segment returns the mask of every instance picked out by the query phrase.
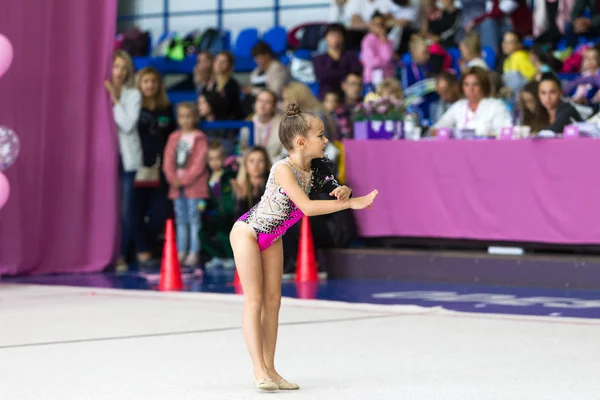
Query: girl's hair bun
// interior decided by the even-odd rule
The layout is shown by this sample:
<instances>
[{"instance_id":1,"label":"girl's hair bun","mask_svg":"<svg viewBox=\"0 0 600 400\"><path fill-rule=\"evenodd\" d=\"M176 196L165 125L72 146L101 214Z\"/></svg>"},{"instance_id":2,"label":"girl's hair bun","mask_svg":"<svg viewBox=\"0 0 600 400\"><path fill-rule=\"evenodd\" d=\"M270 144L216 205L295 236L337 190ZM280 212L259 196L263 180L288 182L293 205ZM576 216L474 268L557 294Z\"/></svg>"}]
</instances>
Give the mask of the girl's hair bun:
<instances>
[{"instance_id":1,"label":"girl's hair bun","mask_svg":"<svg viewBox=\"0 0 600 400\"><path fill-rule=\"evenodd\" d=\"M287 106L287 108L285 114L286 117L291 117L295 116L300 115L302 111L298 105L294 103L292 103Z\"/></svg>"}]
</instances>

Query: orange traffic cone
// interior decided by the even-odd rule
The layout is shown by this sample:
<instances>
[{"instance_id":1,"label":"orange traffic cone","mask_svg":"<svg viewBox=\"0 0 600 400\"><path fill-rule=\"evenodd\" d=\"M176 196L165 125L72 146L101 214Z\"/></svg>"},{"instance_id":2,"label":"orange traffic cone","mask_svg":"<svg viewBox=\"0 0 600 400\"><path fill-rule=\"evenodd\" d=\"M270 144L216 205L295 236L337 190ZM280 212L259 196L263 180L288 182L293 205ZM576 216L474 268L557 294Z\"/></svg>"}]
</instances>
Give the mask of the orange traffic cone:
<instances>
[{"instance_id":1,"label":"orange traffic cone","mask_svg":"<svg viewBox=\"0 0 600 400\"><path fill-rule=\"evenodd\" d=\"M309 218L304 215L301 221L300 235L297 258L296 279L297 282L318 282L318 273L312 234Z\"/></svg>"},{"instance_id":2,"label":"orange traffic cone","mask_svg":"<svg viewBox=\"0 0 600 400\"><path fill-rule=\"evenodd\" d=\"M177 252L176 239L174 229L174 224L172 219L168 219L166 224L165 235L165 240L163 250L159 288L160 291L180 291L183 287L180 265Z\"/></svg>"},{"instance_id":3,"label":"orange traffic cone","mask_svg":"<svg viewBox=\"0 0 600 400\"><path fill-rule=\"evenodd\" d=\"M236 267L235 274L233 283L234 289L236 294L243 294L243 290L239 276L237 269Z\"/></svg>"}]
</instances>

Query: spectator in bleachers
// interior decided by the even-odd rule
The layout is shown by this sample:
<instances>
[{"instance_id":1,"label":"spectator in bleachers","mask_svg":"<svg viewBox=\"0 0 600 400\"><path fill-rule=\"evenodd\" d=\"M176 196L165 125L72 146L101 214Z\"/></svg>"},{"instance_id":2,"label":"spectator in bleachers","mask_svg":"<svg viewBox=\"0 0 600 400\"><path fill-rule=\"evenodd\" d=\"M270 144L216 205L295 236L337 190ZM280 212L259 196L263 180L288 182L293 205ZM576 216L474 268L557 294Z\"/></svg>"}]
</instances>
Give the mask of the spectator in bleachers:
<instances>
[{"instance_id":1,"label":"spectator in bleachers","mask_svg":"<svg viewBox=\"0 0 600 400\"><path fill-rule=\"evenodd\" d=\"M341 93L337 92L330 92L325 94L325 99L323 102L323 106L325 110L330 116L337 127L338 139L348 138L352 138L353 131L352 122L352 115L350 111L343 106Z\"/></svg>"},{"instance_id":2,"label":"spectator in bleachers","mask_svg":"<svg viewBox=\"0 0 600 400\"><path fill-rule=\"evenodd\" d=\"M529 59L536 69L536 80L540 80L542 73L553 73L558 74L560 71L562 66L562 62L553 56L551 50L550 46L546 44L541 45L535 43L529 51Z\"/></svg>"},{"instance_id":3,"label":"spectator in bleachers","mask_svg":"<svg viewBox=\"0 0 600 400\"><path fill-rule=\"evenodd\" d=\"M233 76L234 58L231 52L220 52L215 58L213 65L213 77L211 81L207 86L202 93L206 93L211 92L216 93L222 98L224 107L224 113L227 119L237 119L242 118L241 99L241 89L237 80Z\"/></svg>"},{"instance_id":4,"label":"spectator in bleachers","mask_svg":"<svg viewBox=\"0 0 600 400\"><path fill-rule=\"evenodd\" d=\"M331 118L325 110L322 105L307 86L299 82L291 82L284 87L282 99L282 106L285 110L288 104L293 103L297 104L302 110L315 113L323 120L325 129L325 136L330 140L334 140L338 137L337 128Z\"/></svg>"},{"instance_id":5,"label":"spectator in bleachers","mask_svg":"<svg viewBox=\"0 0 600 400\"><path fill-rule=\"evenodd\" d=\"M535 66L531 63L528 52L523 49L522 37L518 32L510 31L504 34L502 45L502 50L506 57L503 63L503 81L505 85L510 91L510 103L514 104L517 95L524 85L535 77L537 72Z\"/></svg>"},{"instance_id":6,"label":"spectator in bleachers","mask_svg":"<svg viewBox=\"0 0 600 400\"><path fill-rule=\"evenodd\" d=\"M574 122L583 121L577 110L569 103L562 100L563 93L560 80L553 73L546 73L542 75L538 88L538 96L546 114L536 116L545 123L542 129L546 129L558 133L562 133L565 126L572 124ZM543 119L547 114L547 120Z\"/></svg>"},{"instance_id":7,"label":"spectator in bleachers","mask_svg":"<svg viewBox=\"0 0 600 400\"><path fill-rule=\"evenodd\" d=\"M472 67L479 67L487 70L489 67L483 58L481 57L482 49L479 35L474 32L469 32L460 43L459 46L461 57L459 61L461 72L463 72Z\"/></svg>"},{"instance_id":8,"label":"spectator in bleachers","mask_svg":"<svg viewBox=\"0 0 600 400\"><path fill-rule=\"evenodd\" d=\"M198 96L198 101L197 105L200 123L220 121L227 119L226 110L224 103L225 100L218 94L214 92L207 92ZM238 140L238 131L234 129L217 129L213 130L207 131L209 138L220 142L226 148L228 156L229 155L233 154Z\"/></svg>"},{"instance_id":9,"label":"spectator in bleachers","mask_svg":"<svg viewBox=\"0 0 600 400\"><path fill-rule=\"evenodd\" d=\"M135 86L135 79L133 62L129 54L122 50L118 50L113 54L112 77L110 81L105 81L105 86L113 105L113 117L117 127L119 151L119 177L121 201L120 207L121 225L121 256L117 263L117 269L126 268L126 259L128 255L131 243L134 239L135 219L133 208L134 204L134 182L137 171L142 166L142 148L138 130L138 124L141 108L141 94Z\"/></svg>"},{"instance_id":10,"label":"spectator in bleachers","mask_svg":"<svg viewBox=\"0 0 600 400\"><path fill-rule=\"evenodd\" d=\"M180 262L190 266L198 265L200 247L201 211L205 205L205 200L209 197L207 159L208 147L206 135L197 129L198 117L195 103L180 103L177 108L177 119L179 130L170 135L166 145L163 158L163 171L170 186L169 198L174 200L176 223L176 236Z\"/></svg>"},{"instance_id":11,"label":"spectator in bleachers","mask_svg":"<svg viewBox=\"0 0 600 400\"><path fill-rule=\"evenodd\" d=\"M271 48L267 43L260 41L252 48L252 55L257 66L250 74L250 86L243 91L248 95L257 96L262 89L267 88L279 97L284 85L288 83L290 79L290 74L287 68L279 61L274 58Z\"/></svg>"},{"instance_id":12,"label":"spectator in bleachers","mask_svg":"<svg viewBox=\"0 0 600 400\"><path fill-rule=\"evenodd\" d=\"M362 102L363 85L362 84L362 76L354 73L349 73L346 77L341 86L344 95L343 100L344 107L353 109L356 105Z\"/></svg>"},{"instance_id":13,"label":"spectator in bleachers","mask_svg":"<svg viewBox=\"0 0 600 400\"><path fill-rule=\"evenodd\" d=\"M153 248L157 246L159 237L169 213L169 203L167 197L168 188L160 167L165 145L168 137L176 128L176 123L173 108L168 98L162 78L156 69L147 66L138 72L137 79L137 85L142 94L141 111L138 126L142 149L143 163L136 177L135 202L134 206L136 217L136 238L135 238L138 261L142 263L149 261L151 257Z\"/></svg>"},{"instance_id":14,"label":"spectator in bleachers","mask_svg":"<svg viewBox=\"0 0 600 400\"><path fill-rule=\"evenodd\" d=\"M410 50L412 58L412 63L402 70L404 87L410 86L419 81L436 76L443 70L449 69L451 62L450 56L441 49L438 43L434 45L440 50L437 54L431 52L427 41L420 35L415 34L411 37L410 46Z\"/></svg>"},{"instance_id":15,"label":"spectator in bleachers","mask_svg":"<svg viewBox=\"0 0 600 400\"><path fill-rule=\"evenodd\" d=\"M596 0L575 0L571 15L572 21L572 29L575 35L570 35L573 37L568 44L574 47L576 43L576 35L585 35L589 37L600 37L600 1ZM591 13L589 17L584 14L587 12Z\"/></svg>"},{"instance_id":16,"label":"spectator in bleachers","mask_svg":"<svg viewBox=\"0 0 600 400\"><path fill-rule=\"evenodd\" d=\"M234 218L236 220L251 209L255 205L256 205L264 193L268 176L271 168L271 162L266 150L263 147L255 146L248 151L244 158L243 165L243 174L240 179L235 179L231 181L235 195Z\"/></svg>"},{"instance_id":17,"label":"spectator in bleachers","mask_svg":"<svg viewBox=\"0 0 600 400\"><path fill-rule=\"evenodd\" d=\"M436 87L435 89L440 99L431 104L429 114L430 121L435 124L452 105L460 99L461 95L459 82L455 74L447 71L443 71L436 77Z\"/></svg>"},{"instance_id":18,"label":"spectator in bleachers","mask_svg":"<svg viewBox=\"0 0 600 400\"><path fill-rule=\"evenodd\" d=\"M584 51L581 69L581 77L600 76L600 49L597 47L590 47ZM600 103L600 92L597 87L590 84L581 84L577 86L575 93L571 96L574 101L581 104L596 103Z\"/></svg>"},{"instance_id":19,"label":"spectator in bleachers","mask_svg":"<svg viewBox=\"0 0 600 400\"><path fill-rule=\"evenodd\" d=\"M462 41L464 35L474 29L481 37L481 42L483 46L488 46L494 49L498 44L498 40L497 25L491 20L485 20L480 24L474 23L475 19L486 13L487 9L488 0L462 0L461 3L460 26L461 28L456 37L457 41Z\"/></svg>"},{"instance_id":20,"label":"spectator in bleachers","mask_svg":"<svg viewBox=\"0 0 600 400\"><path fill-rule=\"evenodd\" d=\"M209 189L209 197L203 219L202 228L200 234L201 249L212 259L206 263L205 268L210 269L221 265L227 269L233 269L235 265L233 258L233 253L229 241L229 234L234 222L234 208L235 200L232 181L236 179L236 174L232 169L225 166L226 152L225 148L218 142L213 142L209 144L208 155L208 165L210 169L210 176L208 181Z\"/></svg>"},{"instance_id":21,"label":"spectator in bleachers","mask_svg":"<svg viewBox=\"0 0 600 400\"><path fill-rule=\"evenodd\" d=\"M392 4L390 0L349 0L346 9L347 16L350 16L350 28L357 30L368 30L370 26L370 22L373 16L376 12L385 15L390 13Z\"/></svg>"},{"instance_id":22,"label":"spectator in bleachers","mask_svg":"<svg viewBox=\"0 0 600 400\"><path fill-rule=\"evenodd\" d=\"M198 94L202 93L211 81L212 75L213 66L214 58L212 54L208 51L202 51L197 54L197 60L196 64L194 68L194 83L196 90Z\"/></svg>"},{"instance_id":23,"label":"spectator in bleachers","mask_svg":"<svg viewBox=\"0 0 600 400\"><path fill-rule=\"evenodd\" d=\"M517 119L519 125L529 127L532 134L535 134L544 128L544 121L548 121L548 117L546 112L539 100L538 95L538 83L535 81L531 81L523 87L519 95L519 98L517 104Z\"/></svg>"},{"instance_id":24,"label":"spectator in bleachers","mask_svg":"<svg viewBox=\"0 0 600 400\"><path fill-rule=\"evenodd\" d=\"M393 42L386 37L385 19L383 15L379 13L375 13L371 20L370 33L364 37L361 46L361 60L363 67L363 80L366 85L370 85L377 86L385 78L396 76L396 69L393 62L394 53Z\"/></svg>"},{"instance_id":25,"label":"spectator in bleachers","mask_svg":"<svg viewBox=\"0 0 600 400\"><path fill-rule=\"evenodd\" d=\"M418 33L421 27L422 19L422 10L420 0L391 0L391 4L385 19L387 28L391 28L388 37L392 40L394 49L400 55L407 52L410 38L413 33Z\"/></svg>"},{"instance_id":26,"label":"spectator in bleachers","mask_svg":"<svg viewBox=\"0 0 600 400\"><path fill-rule=\"evenodd\" d=\"M527 4L527 0L488 0L486 7L486 13L474 19L466 28L467 32L471 31L474 27L481 24L485 24L486 35L490 36L489 41L495 43L491 48L497 51L499 42L500 34L510 27L523 36L532 34L532 14Z\"/></svg>"},{"instance_id":27,"label":"spectator in bleachers","mask_svg":"<svg viewBox=\"0 0 600 400\"><path fill-rule=\"evenodd\" d=\"M462 77L461 82L461 90L465 98L458 101L452 105L440 119L434 124L434 131L440 128L463 129L467 129L474 130L477 136L481 136L498 135L503 127L512 126L512 119L507 108L502 101L490 97L491 93L491 89L488 71L478 67L473 67L465 72Z\"/></svg>"},{"instance_id":28,"label":"spectator in bleachers","mask_svg":"<svg viewBox=\"0 0 600 400\"><path fill-rule=\"evenodd\" d=\"M392 101L401 102L404 98L402 87L399 80L395 78L385 78L377 87L377 94L381 97Z\"/></svg>"},{"instance_id":29,"label":"spectator in bleachers","mask_svg":"<svg viewBox=\"0 0 600 400\"><path fill-rule=\"evenodd\" d=\"M536 43L544 44L545 43L553 45L559 41L566 32L567 25L570 21L575 0L534 0L533 11L533 33L536 39Z\"/></svg>"},{"instance_id":30,"label":"spectator in bleachers","mask_svg":"<svg viewBox=\"0 0 600 400\"><path fill-rule=\"evenodd\" d=\"M325 38L327 45L327 53L313 57L313 64L316 77L319 84L319 99L323 99L326 92L339 90L341 84L349 73L353 73L358 74L362 74L362 67L358 58L355 54L344 49L344 38L346 30L343 25L337 24L329 24L325 33Z\"/></svg>"},{"instance_id":31,"label":"spectator in bleachers","mask_svg":"<svg viewBox=\"0 0 600 400\"><path fill-rule=\"evenodd\" d=\"M328 22L333 23L341 24L345 26L349 26L351 21L350 22L350 17L347 12L347 5L350 0L331 0L331 4L329 9L329 13Z\"/></svg>"},{"instance_id":32,"label":"spectator in bleachers","mask_svg":"<svg viewBox=\"0 0 600 400\"><path fill-rule=\"evenodd\" d=\"M423 8L424 6L421 28L421 34L428 39L441 44L447 48L456 46L455 36L460 26L460 10L456 8L454 0L441 0L442 9L438 9L434 0L423 0Z\"/></svg>"},{"instance_id":33,"label":"spectator in bleachers","mask_svg":"<svg viewBox=\"0 0 600 400\"><path fill-rule=\"evenodd\" d=\"M259 146L263 147L268 151L269 159L274 162L283 157L284 149L278 135L279 125L281 121L281 116L277 112L277 98L274 92L267 89L262 89L258 94L254 106L254 114L252 117L254 128L254 146ZM240 138L240 151L244 154L248 149L248 139L249 131L242 128Z\"/></svg>"}]
</instances>

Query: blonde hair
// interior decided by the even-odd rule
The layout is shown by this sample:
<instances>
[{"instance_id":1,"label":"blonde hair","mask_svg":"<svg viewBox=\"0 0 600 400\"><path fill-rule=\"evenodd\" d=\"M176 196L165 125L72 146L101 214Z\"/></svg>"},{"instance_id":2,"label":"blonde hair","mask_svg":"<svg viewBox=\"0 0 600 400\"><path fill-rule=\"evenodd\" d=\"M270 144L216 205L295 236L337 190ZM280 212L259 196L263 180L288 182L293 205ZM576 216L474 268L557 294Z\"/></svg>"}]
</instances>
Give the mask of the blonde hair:
<instances>
[{"instance_id":1,"label":"blonde hair","mask_svg":"<svg viewBox=\"0 0 600 400\"><path fill-rule=\"evenodd\" d=\"M384 92L387 91L391 97L398 99L403 99L404 98L402 87L398 79L394 78L385 78L377 87L377 92L380 96L384 96Z\"/></svg>"},{"instance_id":2,"label":"blonde hair","mask_svg":"<svg viewBox=\"0 0 600 400\"><path fill-rule=\"evenodd\" d=\"M472 54L475 57L480 57L482 52L482 47L479 35L475 32L469 32L464 38L461 42Z\"/></svg>"},{"instance_id":3,"label":"blonde hair","mask_svg":"<svg viewBox=\"0 0 600 400\"><path fill-rule=\"evenodd\" d=\"M198 122L200 119L198 110L195 103L191 102L180 102L182 103L178 103L176 109L178 113L180 109L187 109L191 111L195 122Z\"/></svg>"},{"instance_id":4,"label":"blonde hair","mask_svg":"<svg viewBox=\"0 0 600 400\"><path fill-rule=\"evenodd\" d=\"M141 84L142 80L145 75L154 75L158 82L158 87L157 92L154 97L155 102L157 108L165 108L171 105L167 95L163 79L159 72L153 67L145 67L138 72L136 78L138 91L142 92L141 88ZM150 108L149 105L150 102L148 98L142 94L142 108Z\"/></svg>"},{"instance_id":5,"label":"blonde hair","mask_svg":"<svg viewBox=\"0 0 600 400\"><path fill-rule=\"evenodd\" d=\"M313 94L309 87L302 83L298 82L289 82L283 89L283 93L288 105L288 111L289 109L289 105L294 104L300 109L305 111L300 112L303 114L312 114L322 118L325 126L326 135L329 137L335 130L335 125L329 114L325 110L323 106Z\"/></svg>"},{"instance_id":6,"label":"blonde hair","mask_svg":"<svg viewBox=\"0 0 600 400\"><path fill-rule=\"evenodd\" d=\"M418 49L418 47L423 46L427 49L427 42L423 36L419 34L412 34L410 38L409 44L409 48L411 52L412 52Z\"/></svg>"},{"instance_id":7,"label":"blonde hair","mask_svg":"<svg viewBox=\"0 0 600 400\"><path fill-rule=\"evenodd\" d=\"M124 86L130 88L135 88L135 71L133 61L130 55L126 51L119 49L121 50L116 50L113 54L113 64L119 58L125 61L127 73L127 76L124 83Z\"/></svg>"}]
</instances>

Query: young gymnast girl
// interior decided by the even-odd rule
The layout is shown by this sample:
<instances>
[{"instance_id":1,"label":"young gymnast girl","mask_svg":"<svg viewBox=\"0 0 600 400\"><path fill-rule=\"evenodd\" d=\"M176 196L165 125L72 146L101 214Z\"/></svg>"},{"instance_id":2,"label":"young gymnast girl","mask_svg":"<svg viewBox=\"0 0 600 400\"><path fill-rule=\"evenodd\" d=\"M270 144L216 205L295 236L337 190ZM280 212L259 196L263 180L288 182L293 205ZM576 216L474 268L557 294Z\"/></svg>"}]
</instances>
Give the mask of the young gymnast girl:
<instances>
[{"instance_id":1,"label":"young gymnast girl","mask_svg":"<svg viewBox=\"0 0 600 400\"><path fill-rule=\"evenodd\" d=\"M290 104L281 122L278 133L280 140L290 155L272 166L263 198L234 224L230 236L236 266L244 292L244 304L242 330L253 364L256 387L261 390L297 390L300 386L286 381L275 369L274 360L278 328L278 320L281 298L281 286L283 262L283 250L281 238L288 228L300 220L303 215L312 216L332 213L350 208L356 210L370 207L378 193L377 189L363 197L352 198L352 192L348 187L339 185L332 175L324 158L325 147L328 141L324 134L324 123L314 114L301 111L297 105ZM309 196L324 190L338 200L311 200Z\"/></svg>"}]
</instances>

